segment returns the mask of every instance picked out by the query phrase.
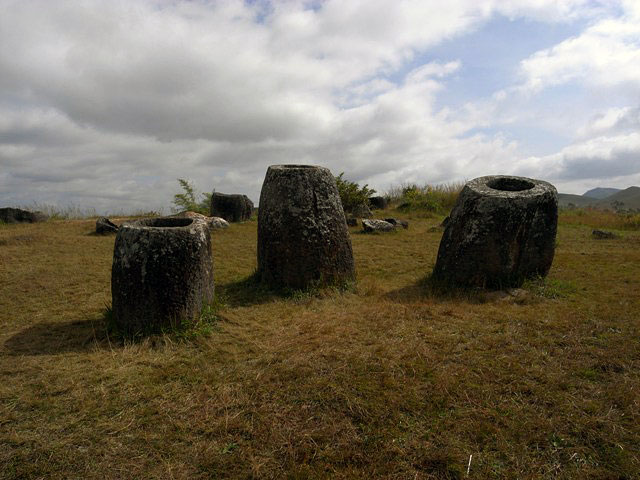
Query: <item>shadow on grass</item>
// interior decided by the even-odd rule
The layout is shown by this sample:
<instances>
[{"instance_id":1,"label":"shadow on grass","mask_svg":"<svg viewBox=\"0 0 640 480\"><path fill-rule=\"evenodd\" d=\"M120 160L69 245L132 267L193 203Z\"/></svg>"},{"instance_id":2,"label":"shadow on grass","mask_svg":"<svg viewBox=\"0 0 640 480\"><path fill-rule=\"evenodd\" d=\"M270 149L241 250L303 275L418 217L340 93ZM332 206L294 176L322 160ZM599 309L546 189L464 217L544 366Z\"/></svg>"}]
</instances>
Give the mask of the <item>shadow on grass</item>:
<instances>
[{"instance_id":1,"label":"shadow on grass","mask_svg":"<svg viewBox=\"0 0 640 480\"><path fill-rule=\"evenodd\" d=\"M236 281L216 285L216 295L224 305L231 308L256 305L261 304L280 297L279 292L271 289L260 282L258 274L254 273L249 276Z\"/></svg>"},{"instance_id":2,"label":"shadow on grass","mask_svg":"<svg viewBox=\"0 0 640 480\"><path fill-rule=\"evenodd\" d=\"M487 292L482 289L476 289L461 287L441 282L435 279L430 275L420 278L417 282L389 292L384 295L386 299L396 303L412 303L430 300L441 301L457 301L476 304L477 303L483 303Z\"/></svg>"},{"instance_id":3,"label":"shadow on grass","mask_svg":"<svg viewBox=\"0 0 640 480\"><path fill-rule=\"evenodd\" d=\"M79 353L92 351L98 349L110 348L110 342L105 321L101 319L89 319L62 323L58 322L42 322L27 328L6 340L4 344L5 352L11 355L47 355L69 353Z\"/></svg>"}]
</instances>

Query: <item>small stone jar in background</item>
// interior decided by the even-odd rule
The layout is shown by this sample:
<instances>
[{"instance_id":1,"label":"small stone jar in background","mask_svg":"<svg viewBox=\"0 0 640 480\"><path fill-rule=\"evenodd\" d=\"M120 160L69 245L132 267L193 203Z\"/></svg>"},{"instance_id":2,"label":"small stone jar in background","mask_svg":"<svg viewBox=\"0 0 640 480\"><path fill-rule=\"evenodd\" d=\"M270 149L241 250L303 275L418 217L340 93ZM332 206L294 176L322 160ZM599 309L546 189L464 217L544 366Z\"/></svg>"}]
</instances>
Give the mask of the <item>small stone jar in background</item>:
<instances>
[{"instance_id":1,"label":"small stone jar in background","mask_svg":"<svg viewBox=\"0 0 640 480\"><path fill-rule=\"evenodd\" d=\"M197 322L204 304L212 301L214 294L214 279L209 228L206 223L191 218L159 217L124 223L118 230L115 242L111 277L113 318L121 332L131 335L156 333L182 327Z\"/></svg>"},{"instance_id":2,"label":"small stone jar in background","mask_svg":"<svg viewBox=\"0 0 640 480\"><path fill-rule=\"evenodd\" d=\"M435 279L451 284L470 287L504 288L521 285L525 279L546 275L551 267L554 255L558 215L556 189L550 183L529 178L509 176L486 176L472 180L465 185L451 213L442 237L433 274Z\"/></svg>"},{"instance_id":3,"label":"small stone jar in background","mask_svg":"<svg viewBox=\"0 0 640 480\"><path fill-rule=\"evenodd\" d=\"M313 286L323 286L341 284L355 280L355 269L351 243L341 202L334 177L327 168L307 165L275 165L268 168L261 192L258 214L258 275L262 281L273 286L303 289Z\"/></svg>"}]
</instances>

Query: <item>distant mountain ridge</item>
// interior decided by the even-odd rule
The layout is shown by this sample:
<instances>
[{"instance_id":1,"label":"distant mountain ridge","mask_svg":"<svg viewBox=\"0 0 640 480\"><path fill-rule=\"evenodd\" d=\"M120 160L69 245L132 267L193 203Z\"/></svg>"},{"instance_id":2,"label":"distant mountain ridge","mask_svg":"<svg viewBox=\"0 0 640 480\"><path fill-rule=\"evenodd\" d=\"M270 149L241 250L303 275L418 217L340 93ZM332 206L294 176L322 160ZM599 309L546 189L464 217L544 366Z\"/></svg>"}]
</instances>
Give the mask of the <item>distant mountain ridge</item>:
<instances>
[{"instance_id":1,"label":"distant mountain ridge","mask_svg":"<svg viewBox=\"0 0 640 480\"><path fill-rule=\"evenodd\" d=\"M636 210L640 210L640 187L636 186L632 186L625 189L605 188L597 188L587 191L584 195L567 194L559 193L558 198L560 207L587 207L617 210L627 210L631 209Z\"/></svg>"},{"instance_id":2,"label":"distant mountain ridge","mask_svg":"<svg viewBox=\"0 0 640 480\"><path fill-rule=\"evenodd\" d=\"M599 199L603 199L615 194L622 190L617 188L606 188L598 187L587 191L581 196L594 198Z\"/></svg>"}]
</instances>

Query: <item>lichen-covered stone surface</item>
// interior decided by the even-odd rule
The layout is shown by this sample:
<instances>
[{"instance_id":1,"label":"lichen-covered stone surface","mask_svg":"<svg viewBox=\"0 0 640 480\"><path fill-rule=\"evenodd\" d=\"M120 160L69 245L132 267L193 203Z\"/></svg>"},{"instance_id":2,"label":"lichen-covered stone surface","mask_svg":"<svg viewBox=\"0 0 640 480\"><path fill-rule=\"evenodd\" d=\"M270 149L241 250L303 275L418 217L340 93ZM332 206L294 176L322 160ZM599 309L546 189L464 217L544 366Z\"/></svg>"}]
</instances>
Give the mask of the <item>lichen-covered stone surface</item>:
<instances>
[{"instance_id":1,"label":"lichen-covered stone surface","mask_svg":"<svg viewBox=\"0 0 640 480\"><path fill-rule=\"evenodd\" d=\"M455 285L476 287L499 288L518 286L527 278L547 275L553 261L558 218L557 207L557 190L550 184L543 181L521 177L499 176L487 176L474 179L465 185L450 215L441 241L433 274L436 279Z\"/></svg>"},{"instance_id":2,"label":"lichen-covered stone surface","mask_svg":"<svg viewBox=\"0 0 640 480\"><path fill-rule=\"evenodd\" d=\"M390 232L396 230L396 226L388 221L376 219L362 219L363 232L367 233L371 233Z\"/></svg>"},{"instance_id":3,"label":"lichen-covered stone surface","mask_svg":"<svg viewBox=\"0 0 640 480\"><path fill-rule=\"evenodd\" d=\"M246 195L238 194L226 194L218 192L213 192L211 197L210 214L213 217L220 217L229 222L240 222L249 220L253 212L254 204Z\"/></svg>"},{"instance_id":4,"label":"lichen-covered stone surface","mask_svg":"<svg viewBox=\"0 0 640 480\"><path fill-rule=\"evenodd\" d=\"M101 217L96 220L96 233L102 235L117 233L119 227L117 225L110 221L110 219L106 217Z\"/></svg>"},{"instance_id":5,"label":"lichen-covered stone surface","mask_svg":"<svg viewBox=\"0 0 640 480\"><path fill-rule=\"evenodd\" d=\"M344 213L334 177L327 168L317 166L295 165L276 165L268 168L261 192L258 219L258 273L261 280L273 286L303 289L315 285L331 285L352 281L355 277L353 253Z\"/></svg>"},{"instance_id":6,"label":"lichen-covered stone surface","mask_svg":"<svg viewBox=\"0 0 640 480\"><path fill-rule=\"evenodd\" d=\"M7 223L33 223L42 222L48 220L48 215L38 211L30 211L16 208L6 207L4 208L0 208L0 221Z\"/></svg>"},{"instance_id":7,"label":"lichen-covered stone surface","mask_svg":"<svg viewBox=\"0 0 640 480\"><path fill-rule=\"evenodd\" d=\"M147 334L181 327L198 319L204 303L212 302L214 294L214 277L209 227L204 223L190 218L160 217L125 223L119 227L115 242L112 269L112 306L114 319L120 330L128 334Z\"/></svg>"}]
</instances>

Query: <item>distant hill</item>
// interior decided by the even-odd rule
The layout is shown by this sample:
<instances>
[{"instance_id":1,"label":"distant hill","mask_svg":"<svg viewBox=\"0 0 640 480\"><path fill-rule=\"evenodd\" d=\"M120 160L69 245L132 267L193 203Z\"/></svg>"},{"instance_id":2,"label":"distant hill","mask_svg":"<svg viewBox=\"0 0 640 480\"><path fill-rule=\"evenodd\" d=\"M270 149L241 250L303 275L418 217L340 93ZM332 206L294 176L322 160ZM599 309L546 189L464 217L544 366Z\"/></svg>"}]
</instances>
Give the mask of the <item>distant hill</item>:
<instances>
[{"instance_id":1,"label":"distant hill","mask_svg":"<svg viewBox=\"0 0 640 480\"><path fill-rule=\"evenodd\" d=\"M591 197L586 197L582 195L569 194L559 193L558 196L559 207L567 207L572 205L576 207L584 207L591 206L593 203L599 201Z\"/></svg>"},{"instance_id":2,"label":"distant hill","mask_svg":"<svg viewBox=\"0 0 640 480\"><path fill-rule=\"evenodd\" d=\"M621 191L621 189L615 188L605 188L599 187L587 191L581 196L594 198L599 199L603 199L615 194Z\"/></svg>"},{"instance_id":3,"label":"distant hill","mask_svg":"<svg viewBox=\"0 0 640 480\"><path fill-rule=\"evenodd\" d=\"M598 203L600 206L611 207L615 207L617 204L620 208L627 209L640 209L640 187L636 186L633 186L618 192L599 201Z\"/></svg>"},{"instance_id":4,"label":"distant hill","mask_svg":"<svg viewBox=\"0 0 640 480\"><path fill-rule=\"evenodd\" d=\"M572 206L577 207L589 207L607 209L622 209L626 210L631 209L640 209L640 187L633 186L623 190L617 189L602 188L590 190L583 195L565 194L562 193L558 194L559 206L564 207ZM604 191L611 191L615 191L611 194L600 198L586 195L594 190L596 195L602 195Z\"/></svg>"}]
</instances>

